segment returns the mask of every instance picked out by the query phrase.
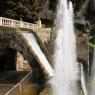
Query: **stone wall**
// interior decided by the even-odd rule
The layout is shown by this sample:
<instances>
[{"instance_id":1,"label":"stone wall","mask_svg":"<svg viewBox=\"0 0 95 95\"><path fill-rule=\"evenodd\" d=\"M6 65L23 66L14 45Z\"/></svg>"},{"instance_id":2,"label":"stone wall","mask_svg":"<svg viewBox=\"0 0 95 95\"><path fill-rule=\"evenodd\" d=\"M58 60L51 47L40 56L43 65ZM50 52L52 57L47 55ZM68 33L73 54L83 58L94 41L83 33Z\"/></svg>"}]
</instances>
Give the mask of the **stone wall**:
<instances>
[{"instance_id":1,"label":"stone wall","mask_svg":"<svg viewBox=\"0 0 95 95\"><path fill-rule=\"evenodd\" d=\"M39 30L38 29L37 33L40 38L41 39L43 43L48 43L46 42L50 41L51 34L52 30L51 28L43 28Z\"/></svg>"},{"instance_id":2,"label":"stone wall","mask_svg":"<svg viewBox=\"0 0 95 95\"><path fill-rule=\"evenodd\" d=\"M84 35L82 36L77 38L77 54L78 62L79 62L83 65L83 69L85 74L86 80L87 82L89 71L89 64L90 66L89 61L89 48L88 43L89 45L89 39L88 35Z\"/></svg>"},{"instance_id":3,"label":"stone wall","mask_svg":"<svg viewBox=\"0 0 95 95\"><path fill-rule=\"evenodd\" d=\"M16 70L19 71L31 71L32 69L27 60L25 60L23 56L18 52L17 52L16 65Z\"/></svg>"},{"instance_id":4,"label":"stone wall","mask_svg":"<svg viewBox=\"0 0 95 95\"><path fill-rule=\"evenodd\" d=\"M77 37L77 46L76 44L77 48L77 52L78 58L83 59L85 62L86 60L86 62L89 66L88 61L89 63L89 48L88 43L89 45L89 39L88 35L84 35L80 37Z\"/></svg>"}]
</instances>

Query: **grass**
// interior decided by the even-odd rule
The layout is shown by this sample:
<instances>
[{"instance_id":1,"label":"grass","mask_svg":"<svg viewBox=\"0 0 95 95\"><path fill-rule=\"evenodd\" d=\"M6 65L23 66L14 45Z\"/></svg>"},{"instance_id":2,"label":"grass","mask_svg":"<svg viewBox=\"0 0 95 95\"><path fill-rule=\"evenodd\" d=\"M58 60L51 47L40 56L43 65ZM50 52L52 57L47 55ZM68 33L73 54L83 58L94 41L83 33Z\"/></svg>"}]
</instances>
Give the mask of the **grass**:
<instances>
[{"instance_id":1,"label":"grass","mask_svg":"<svg viewBox=\"0 0 95 95\"><path fill-rule=\"evenodd\" d=\"M80 95L84 95L81 89Z\"/></svg>"},{"instance_id":2,"label":"grass","mask_svg":"<svg viewBox=\"0 0 95 95\"><path fill-rule=\"evenodd\" d=\"M94 48L95 48L95 44L89 42L89 47Z\"/></svg>"}]
</instances>

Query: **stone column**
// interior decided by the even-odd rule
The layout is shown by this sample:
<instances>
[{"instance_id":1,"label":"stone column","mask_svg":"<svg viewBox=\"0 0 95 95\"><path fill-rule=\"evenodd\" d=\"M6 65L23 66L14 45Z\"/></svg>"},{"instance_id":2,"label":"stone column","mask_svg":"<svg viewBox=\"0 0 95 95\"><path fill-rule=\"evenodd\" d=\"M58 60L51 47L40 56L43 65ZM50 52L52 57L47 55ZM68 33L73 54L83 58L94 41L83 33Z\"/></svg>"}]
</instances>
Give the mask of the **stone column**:
<instances>
[{"instance_id":1,"label":"stone column","mask_svg":"<svg viewBox=\"0 0 95 95\"><path fill-rule=\"evenodd\" d=\"M0 25L2 25L2 17L0 17Z\"/></svg>"},{"instance_id":2,"label":"stone column","mask_svg":"<svg viewBox=\"0 0 95 95\"><path fill-rule=\"evenodd\" d=\"M39 18L37 22L38 28L42 28L42 24L40 18Z\"/></svg>"}]
</instances>

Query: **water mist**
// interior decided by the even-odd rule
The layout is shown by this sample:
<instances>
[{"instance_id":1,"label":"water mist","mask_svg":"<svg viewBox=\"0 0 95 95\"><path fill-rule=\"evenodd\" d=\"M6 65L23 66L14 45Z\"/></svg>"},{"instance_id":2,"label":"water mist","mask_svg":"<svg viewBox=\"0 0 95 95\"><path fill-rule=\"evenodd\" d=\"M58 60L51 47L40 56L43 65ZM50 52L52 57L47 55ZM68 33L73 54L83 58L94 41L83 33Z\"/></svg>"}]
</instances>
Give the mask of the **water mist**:
<instances>
[{"instance_id":1,"label":"water mist","mask_svg":"<svg viewBox=\"0 0 95 95\"><path fill-rule=\"evenodd\" d=\"M73 9L72 4L71 2L67 3L67 0L59 0L57 12L56 27L57 36L55 42L55 46L54 63L54 67L55 75L51 81L52 81L53 95L78 95L78 88L77 84L78 76L78 70L76 56L76 44L74 32L73 25Z\"/></svg>"}]
</instances>

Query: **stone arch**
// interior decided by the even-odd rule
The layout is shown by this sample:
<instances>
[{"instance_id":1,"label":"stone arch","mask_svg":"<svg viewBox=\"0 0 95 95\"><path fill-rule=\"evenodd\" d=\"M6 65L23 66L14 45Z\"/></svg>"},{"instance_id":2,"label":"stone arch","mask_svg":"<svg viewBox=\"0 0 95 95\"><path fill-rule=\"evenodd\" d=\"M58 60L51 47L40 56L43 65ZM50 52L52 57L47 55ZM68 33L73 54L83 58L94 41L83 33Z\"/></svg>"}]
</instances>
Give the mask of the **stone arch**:
<instances>
[{"instance_id":1,"label":"stone arch","mask_svg":"<svg viewBox=\"0 0 95 95\"><path fill-rule=\"evenodd\" d=\"M32 68L34 70L39 69L37 73L43 73L44 70L43 69L40 64L35 57L35 55L31 48L29 46L26 39L22 36L21 32L25 32L18 29L11 28L7 28L1 27L0 30L0 52L1 50L0 55L2 55L5 49L10 48L11 48L17 51L23 55L23 56L28 62ZM33 33L32 30L31 33Z\"/></svg>"},{"instance_id":2,"label":"stone arch","mask_svg":"<svg viewBox=\"0 0 95 95\"><path fill-rule=\"evenodd\" d=\"M26 39L25 38L24 36L23 38L22 32L28 32L35 33L32 31L22 30L22 31L18 29L11 28L5 27L0 27L0 55L2 55L5 49L10 48L11 48L17 51L22 55L23 55L23 56L28 62L32 68L33 72L32 74L33 80L38 84L38 88L39 92L38 90L39 93L43 88L46 82L47 78L50 78L48 77L53 76L53 72L52 68L48 65L48 69L47 71L47 67L43 67L46 65L43 66L42 64L45 64L40 62L42 61L39 61L39 59L32 49L29 45ZM41 50L45 52L45 56L47 54L46 52L48 51L44 51L47 49L44 49L42 43L41 45ZM37 41L39 45L40 42ZM39 37L38 40L40 40ZM35 37L35 34L34 35Z\"/></svg>"}]
</instances>

